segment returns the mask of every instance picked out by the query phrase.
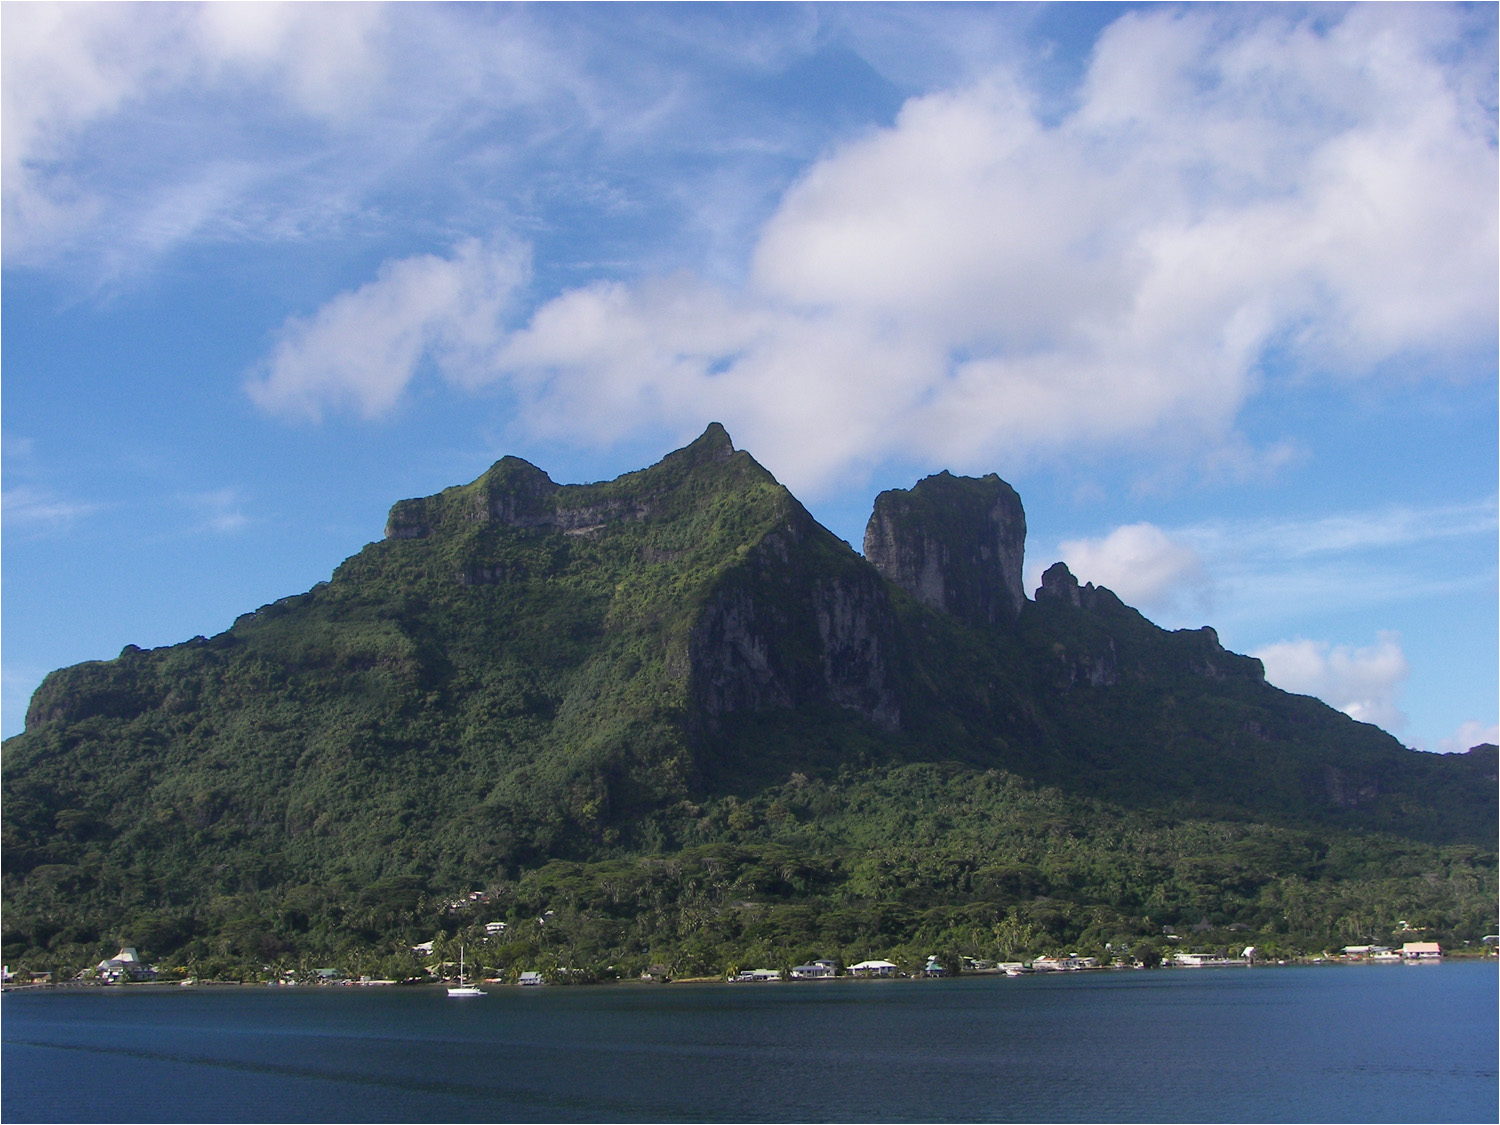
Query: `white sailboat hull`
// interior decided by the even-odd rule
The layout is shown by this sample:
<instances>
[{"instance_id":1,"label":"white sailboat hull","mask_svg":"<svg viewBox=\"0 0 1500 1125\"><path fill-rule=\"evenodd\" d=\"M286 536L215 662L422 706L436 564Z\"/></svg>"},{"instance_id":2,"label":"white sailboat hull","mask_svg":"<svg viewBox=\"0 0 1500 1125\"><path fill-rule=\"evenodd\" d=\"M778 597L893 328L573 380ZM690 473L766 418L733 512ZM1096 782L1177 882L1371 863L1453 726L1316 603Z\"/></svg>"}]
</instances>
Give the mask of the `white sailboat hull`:
<instances>
[{"instance_id":1,"label":"white sailboat hull","mask_svg":"<svg viewBox=\"0 0 1500 1125\"><path fill-rule=\"evenodd\" d=\"M463 950L461 945L460 979L458 985L448 987L447 994L450 998L480 997L487 995L481 988L464 984L464 969Z\"/></svg>"}]
</instances>

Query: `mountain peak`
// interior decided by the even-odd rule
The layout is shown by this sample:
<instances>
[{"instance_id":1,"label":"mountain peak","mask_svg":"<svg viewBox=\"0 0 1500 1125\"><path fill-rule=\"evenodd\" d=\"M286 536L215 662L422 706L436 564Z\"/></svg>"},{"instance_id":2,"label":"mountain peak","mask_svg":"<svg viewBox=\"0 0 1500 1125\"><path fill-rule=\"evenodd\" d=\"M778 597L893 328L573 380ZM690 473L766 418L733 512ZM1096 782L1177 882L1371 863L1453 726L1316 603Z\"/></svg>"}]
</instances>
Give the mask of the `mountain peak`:
<instances>
[{"instance_id":1,"label":"mountain peak","mask_svg":"<svg viewBox=\"0 0 1500 1125\"><path fill-rule=\"evenodd\" d=\"M711 422L700 436L687 445L670 453L663 459L662 464L710 465L729 461L737 452L730 436L726 429L719 422Z\"/></svg>"},{"instance_id":2,"label":"mountain peak","mask_svg":"<svg viewBox=\"0 0 1500 1125\"><path fill-rule=\"evenodd\" d=\"M736 451L730 435L721 423L715 421L709 423L705 430L688 448L698 449L704 451L722 452L725 456Z\"/></svg>"},{"instance_id":3,"label":"mountain peak","mask_svg":"<svg viewBox=\"0 0 1500 1125\"><path fill-rule=\"evenodd\" d=\"M892 489L877 496L864 538L864 553L869 563L923 604L971 624L987 627L1014 622L1025 602L1022 573L1026 529L1024 509L1016 491L993 473L979 478L955 476L946 471L919 480L910 490Z\"/></svg>"}]
</instances>

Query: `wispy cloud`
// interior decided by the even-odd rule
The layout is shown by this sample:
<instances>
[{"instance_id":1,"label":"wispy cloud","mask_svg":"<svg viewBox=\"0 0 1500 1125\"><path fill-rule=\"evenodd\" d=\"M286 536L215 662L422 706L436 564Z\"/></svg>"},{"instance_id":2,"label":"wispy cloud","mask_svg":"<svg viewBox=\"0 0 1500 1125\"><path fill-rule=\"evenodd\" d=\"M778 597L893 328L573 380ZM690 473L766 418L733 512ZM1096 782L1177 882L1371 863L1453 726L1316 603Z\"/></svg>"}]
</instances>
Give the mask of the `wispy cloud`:
<instances>
[{"instance_id":1,"label":"wispy cloud","mask_svg":"<svg viewBox=\"0 0 1500 1125\"><path fill-rule=\"evenodd\" d=\"M1295 620L1316 613L1395 604L1412 598L1476 591L1494 583L1494 568L1431 573L1432 552L1462 540L1492 539L1500 525L1500 502L1493 498L1424 507L1394 506L1301 519L1220 520L1164 529L1143 523L1116 528L1102 536L1064 540L1053 549L1036 551L1039 567L1061 557L1081 580L1103 584L1171 626L1194 624L1211 607L1220 626Z\"/></svg>"},{"instance_id":2,"label":"wispy cloud","mask_svg":"<svg viewBox=\"0 0 1500 1125\"><path fill-rule=\"evenodd\" d=\"M78 521L98 511L100 506L96 504L66 499L44 488L31 485L18 485L4 490L0 506L6 526L20 532L36 534L59 533L67 530Z\"/></svg>"},{"instance_id":3,"label":"wispy cloud","mask_svg":"<svg viewBox=\"0 0 1500 1125\"><path fill-rule=\"evenodd\" d=\"M1175 534L1193 543L1198 550L1216 555L1273 556L1280 558L1301 558L1427 543L1493 532L1500 528L1500 499L1490 498L1424 508L1398 506L1298 520L1221 521L1180 528Z\"/></svg>"},{"instance_id":4,"label":"wispy cloud","mask_svg":"<svg viewBox=\"0 0 1500 1125\"><path fill-rule=\"evenodd\" d=\"M31 4L5 8L3 47L4 206L7 260L35 263L71 246L107 221L133 229L132 212L156 210L158 226L170 213L178 234L201 225L204 208L223 210L226 196L208 196L185 186L202 177L195 154L199 137L186 144L177 122L212 113L212 106L194 104L204 91L243 92L302 118L334 124L346 119L379 85L381 66L375 47L386 15L378 5L357 5L344 9L299 4L107 5ZM178 157L172 165L188 169L185 183L156 174L118 176L132 161L119 150L119 130L100 130L123 112L167 96L178 102L171 126L152 119L154 133L177 131ZM115 183L91 173L100 163L116 171ZM140 146L145 155L157 150L159 135ZM79 146L94 149L93 159L80 159ZM123 191L131 202L125 214L118 205ZM196 222L184 222L194 212L201 212Z\"/></svg>"},{"instance_id":5,"label":"wispy cloud","mask_svg":"<svg viewBox=\"0 0 1500 1125\"><path fill-rule=\"evenodd\" d=\"M198 521L195 530L223 534L232 534L244 529L252 520L243 510L244 500L237 489L225 488L211 491L191 494L183 497L183 502L189 510L195 513Z\"/></svg>"}]
</instances>

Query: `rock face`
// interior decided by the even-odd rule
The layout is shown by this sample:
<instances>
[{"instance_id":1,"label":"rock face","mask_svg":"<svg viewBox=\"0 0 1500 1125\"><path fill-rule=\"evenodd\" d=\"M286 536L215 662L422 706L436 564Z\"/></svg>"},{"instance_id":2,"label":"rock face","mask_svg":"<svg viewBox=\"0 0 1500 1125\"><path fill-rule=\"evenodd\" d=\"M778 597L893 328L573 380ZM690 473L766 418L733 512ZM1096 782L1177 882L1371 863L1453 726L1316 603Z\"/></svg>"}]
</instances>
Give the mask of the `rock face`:
<instances>
[{"instance_id":1,"label":"rock face","mask_svg":"<svg viewBox=\"0 0 1500 1125\"><path fill-rule=\"evenodd\" d=\"M385 539L424 539L449 523L481 523L492 521L515 527L541 528L554 525L556 521L555 499L562 487L552 481L544 471L519 458L508 456L499 461L472 485L451 488L435 496L400 501L391 507L385 531Z\"/></svg>"},{"instance_id":2,"label":"rock face","mask_svg":"<svg viewBox=\"0 0 1500 1125\"><path fill-rule=\"evenodd\" d=\"M926 605L977 627L1007 626L1015 621L1026 601L1022 581L1026 527L1023 506L1017 493L994 473L981 478L955 477L946 471L919 481L911 490L889 490L878 495L864 537L864 557L886 577Z\"/></svg>"},{"instance_id":3,"label":"rock face","mask_svg":"<svg viewBox=\"0 0 1500 1125\"><path fill-rule=\"evenodd\" d=\"M1034 594L1038 602L1054 600L1087 610L1095 610L1101 607L1115 608L1123 605L1112 591L1092 584L1080 585L1064 562L1059 561L1047 569L1042 576L1042 584Z\"/></svg>"},{"instance_id":4,"label":"rock face","mask_svg":"<svg viewBox=\"0 0 1500 1125\"><path fill-rule=\"evenodd\" d=\"M895 617L883 583L851 553L829 566L827 552L848 551L799 508L784 527L766 536L718 586L692 628L689 645L690 691L711 725L729 712L796 708L807 704L830 703L859 714L889 732L899 729L901 716L888 660L897 635ZM824 551L822 562L812 557Z\"/></svg>"}]
</instances>

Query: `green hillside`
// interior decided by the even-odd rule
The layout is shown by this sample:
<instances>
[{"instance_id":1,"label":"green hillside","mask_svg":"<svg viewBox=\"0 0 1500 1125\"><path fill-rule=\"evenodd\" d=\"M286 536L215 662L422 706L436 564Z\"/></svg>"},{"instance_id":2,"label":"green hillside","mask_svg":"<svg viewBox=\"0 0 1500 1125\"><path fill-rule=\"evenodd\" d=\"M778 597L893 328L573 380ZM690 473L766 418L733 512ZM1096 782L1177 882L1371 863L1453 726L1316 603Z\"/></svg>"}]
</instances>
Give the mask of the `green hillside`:
<instances>
[{"instance_id":1,"label":"green hillside","mask_svg":"<svg viewBox=\"0 0 1500 1125\"><path fill-rule=\"evenodd\" d=\"M1258 661L1226 652L1210 630L1169 632L1054 566L1033 602L1018 588L1025 514L999 478L934 477L879 498L863 558L821 525L718 426L652 467L603 484L559 486L529 463L506 457L473 483L393 506L385 536L343 563L328 582L245 615L223 634L56 671L34 694L25 732L4 744L4 952L7 962L80 967L128 942L150 956L236 972L313 957L400 962L410 944L484 920L447 904L474 889L490 896L476 909L521 923L551 908L553 921L491 951L494 967L559 957L593 971L652 957L700 970L812 948L974 948L1146 939L1183 923L1311 944L1406 921L1451 936L1494 930L1495 747L1443 758L1408 751L1382 731L1266 684Z\"/></svg>"}]
</instances>

